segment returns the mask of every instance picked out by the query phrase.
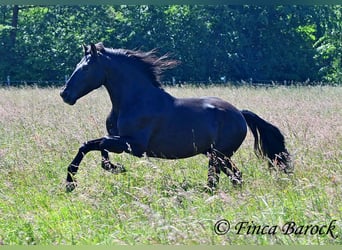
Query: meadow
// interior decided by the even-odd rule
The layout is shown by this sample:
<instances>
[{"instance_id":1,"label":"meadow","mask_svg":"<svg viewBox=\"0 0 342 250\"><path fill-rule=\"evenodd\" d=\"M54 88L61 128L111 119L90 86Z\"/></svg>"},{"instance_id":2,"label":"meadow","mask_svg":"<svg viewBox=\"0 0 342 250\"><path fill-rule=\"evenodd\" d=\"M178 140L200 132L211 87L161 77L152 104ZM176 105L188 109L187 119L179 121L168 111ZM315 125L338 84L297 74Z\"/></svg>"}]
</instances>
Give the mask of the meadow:
<instances>
[{"instance_id":1,"label":"meadow","mask_svg":"<svg viewBox=\"0 0 342 250\"><path fill-rule=\"evenodd\" d=\"M232 159L243 172L244 183L242 187L234 187L226 176L221 175L220 184L214 194L203 191L207 178L207 160L204 155L178 160L164 160L152 158L137 158L127 154L110 155L113 162L120 162L127 168L127 173L115 175L105 171L100 167L101 156L98 152L89 153L81 164L77 175L78 187L71 193L65 193L65 178L68 165L83 142L105 135L105 119L111 107L107 93L101 88L79 100L75 106L66 105L59 96L59 88L0 88L0 245L35 244L39 245L128 244L184 244L229 245L233 244L342 245L342 87L321 86L313 87L284 87L258 88L213 86L209 87L167 87L167 91L178 97L205 96L218 96L232 103L240 109L249 109L280 128L285 136L288 148L293 156L295 171L292 176L268 168L266 161L255 157L253 150L253 138L250 132L242 146ZM215 223L222 219L229 220L230 232L219 235L215 231ZM280 229L289 222L297 223L296 233L284 234ZM219 234L227 228L223 223L219 228ZM304 232L304 228L310 225L311 229ZM243 221L245 226L238 232Z\"/></svg>"}]
</instances>

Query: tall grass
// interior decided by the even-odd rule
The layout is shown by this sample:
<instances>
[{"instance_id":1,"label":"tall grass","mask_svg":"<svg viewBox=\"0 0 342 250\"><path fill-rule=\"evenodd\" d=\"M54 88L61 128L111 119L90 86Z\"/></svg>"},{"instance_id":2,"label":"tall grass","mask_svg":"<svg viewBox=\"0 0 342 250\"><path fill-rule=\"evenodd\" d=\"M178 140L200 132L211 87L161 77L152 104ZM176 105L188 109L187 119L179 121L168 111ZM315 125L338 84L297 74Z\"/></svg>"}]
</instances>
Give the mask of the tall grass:
<instances>
[{"instance_id":1,"label":"tall grass","mask_svg":"<svg viewBox=\"0 0 342 250\"><path fill-rule=\"evenodd\" d=\"M232 103L240 109L249 109L279 127L285 135L289 151L293 153L296 171L292 177L276 171L269 171L266 162L256 158L253 152L253 139L250 133L238 152L234 155L233 160L243 173L244 185L240 188L234 188L228 179L222 175L218 191L211 195L203 191L207 176L207 160L203 155L181 160L140 159L126 154L111 155L112 162L122 162L129 172L115 176L101 169L99 153L89 153L81 164L77 177L79 185L73 193L65 193L66 168L83 142L105 135L105 119L110 109L110 101L104 89L100 89L79 100L75 106L67 106L59 97L57 89L19 88L0 89L0 244L218 244L342 244L342 87L245 88L219 87L201 88L185 87L166 89L177 97L204 96L218 96ZM255 226L282 225L291 220L300 225L328 225L333 220L337 220L334 231L338 236L336 240L329 235L285 235L278 231L275 235L246 234L237 235L234 226L244 220ZM217 235L214 231L214 224L221 219L230 220L231 231L224 235Z\"/></svg>"}]
</instances>

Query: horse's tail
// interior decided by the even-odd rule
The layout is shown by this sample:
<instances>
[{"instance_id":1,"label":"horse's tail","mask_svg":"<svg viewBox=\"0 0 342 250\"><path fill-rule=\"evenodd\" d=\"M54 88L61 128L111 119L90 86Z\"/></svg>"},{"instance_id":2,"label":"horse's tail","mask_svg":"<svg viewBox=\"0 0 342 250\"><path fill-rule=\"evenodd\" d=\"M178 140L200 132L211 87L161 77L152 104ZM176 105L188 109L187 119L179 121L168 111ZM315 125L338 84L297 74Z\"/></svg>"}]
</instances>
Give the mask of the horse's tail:
<instances>
[{"instance_id":1,"label":"horse's tail","mask_svg":"<svg viewBox=\"0 0 342 250\"><path fill-rule=\"evenodd\" d=\"M293 171L293 166L290 154L289 155L288 151L285 146L285 141L284 137L280 131L277 127L264 120L254 113L250 111L246 110L241 111L255 139L254 144L254 149L257 156L268 157L270 166L279 166L285 173L289 173Z\"/></svg>"}]
</instances>

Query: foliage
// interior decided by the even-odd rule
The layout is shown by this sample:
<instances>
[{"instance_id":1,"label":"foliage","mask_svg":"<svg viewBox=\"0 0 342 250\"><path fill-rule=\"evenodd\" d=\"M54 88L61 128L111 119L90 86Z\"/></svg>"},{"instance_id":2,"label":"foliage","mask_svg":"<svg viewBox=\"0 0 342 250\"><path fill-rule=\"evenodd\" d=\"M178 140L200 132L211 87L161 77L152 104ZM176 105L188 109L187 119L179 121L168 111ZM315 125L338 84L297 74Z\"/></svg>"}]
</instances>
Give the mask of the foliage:
<instances>
[{"instance_id":1,"label":"foliage","mask_svg":"<svg viewBox=\"0 0 342 250\"><path fill-rule=\"evenodd\" d=\"M0 10L0 54L2 59L0 63L0 79L5 79L9 74L13 80L56 80L63 81L66 75L70 75L82 52L81 45L85 43L102 41L109 47L150 50L157 47L161 54L170 52L173 57L182 61L181 66L166 74L164 80L170 82L173 75L178 81L210 81L219 82L221 77L225 76L227 80L237 81L244 80L263 81L267 80L280 81L317 81L340 82L342 73L341 56L342 27L341 6L270 6L228 5L206 6L189 5L154 6L150 5L126 6L95 6L91 5L69 6L19 6L18 27L13 29L13 5L1 5ZM14 33L16 38L15 43L10 38Z\"/></svg>"},{"instance_id":2,"label":"foliage","mask_svg":"<svg viewBox=\"0 0 342 250\"><path fill-rule=\"evenodd\" d=\"M323 79L324 80L329 82L334 81L338 82L342 82L342 13L340 7L333 7L331 11L335 14L333 16L329 16L329 20L335 20L332 22L327 22L323 24L328 27L328 31L315 42L314 46L317 52L315 56L322 64L320 69L320 73Z\"/></svg>"}]
</instances>

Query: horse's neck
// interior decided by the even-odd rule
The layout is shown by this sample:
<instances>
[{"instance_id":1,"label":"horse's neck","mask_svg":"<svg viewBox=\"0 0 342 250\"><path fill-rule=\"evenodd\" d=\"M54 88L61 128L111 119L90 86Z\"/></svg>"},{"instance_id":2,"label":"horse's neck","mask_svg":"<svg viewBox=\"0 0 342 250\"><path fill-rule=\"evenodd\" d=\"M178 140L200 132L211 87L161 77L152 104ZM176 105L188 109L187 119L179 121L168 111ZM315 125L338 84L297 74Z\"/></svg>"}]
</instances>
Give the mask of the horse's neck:
<instances>
[{"instance_id":1,"label":"horse's neck","mask_svg":"<svg viewBox=\"0 0 342 250\"><path fill-rule=\"evenodd\" d=\"M174 97L169 94L162 89L156 87L151 84L147 83L141 83L138 78L135 82L131 82L121 81L117 86L110 82L108 82L105 86L107 89L113 106L113 110L117 113L124 108L128 106L138 106L143 103L150 102L155 103L159 100L164 103L167 102L173 102Z\"/></svg>"},{"instance_id":2,"label":"horse's neck","mask_svg":"<svg viewBox=\"0 0 342 250\"><path fill-rule=\"evenodd\" d=\"M147 102L155 103L159 100L165 103L165 102L172 101L173 97L159 88L154 85L146 74L146 72L142 72L131 65L118 65L118 63L114 60L106 63L107 81L105 84L111 99L114 111L118 112L124 107L131 105L135 106L143 104Z\"/></svg>"}]
</instances>

